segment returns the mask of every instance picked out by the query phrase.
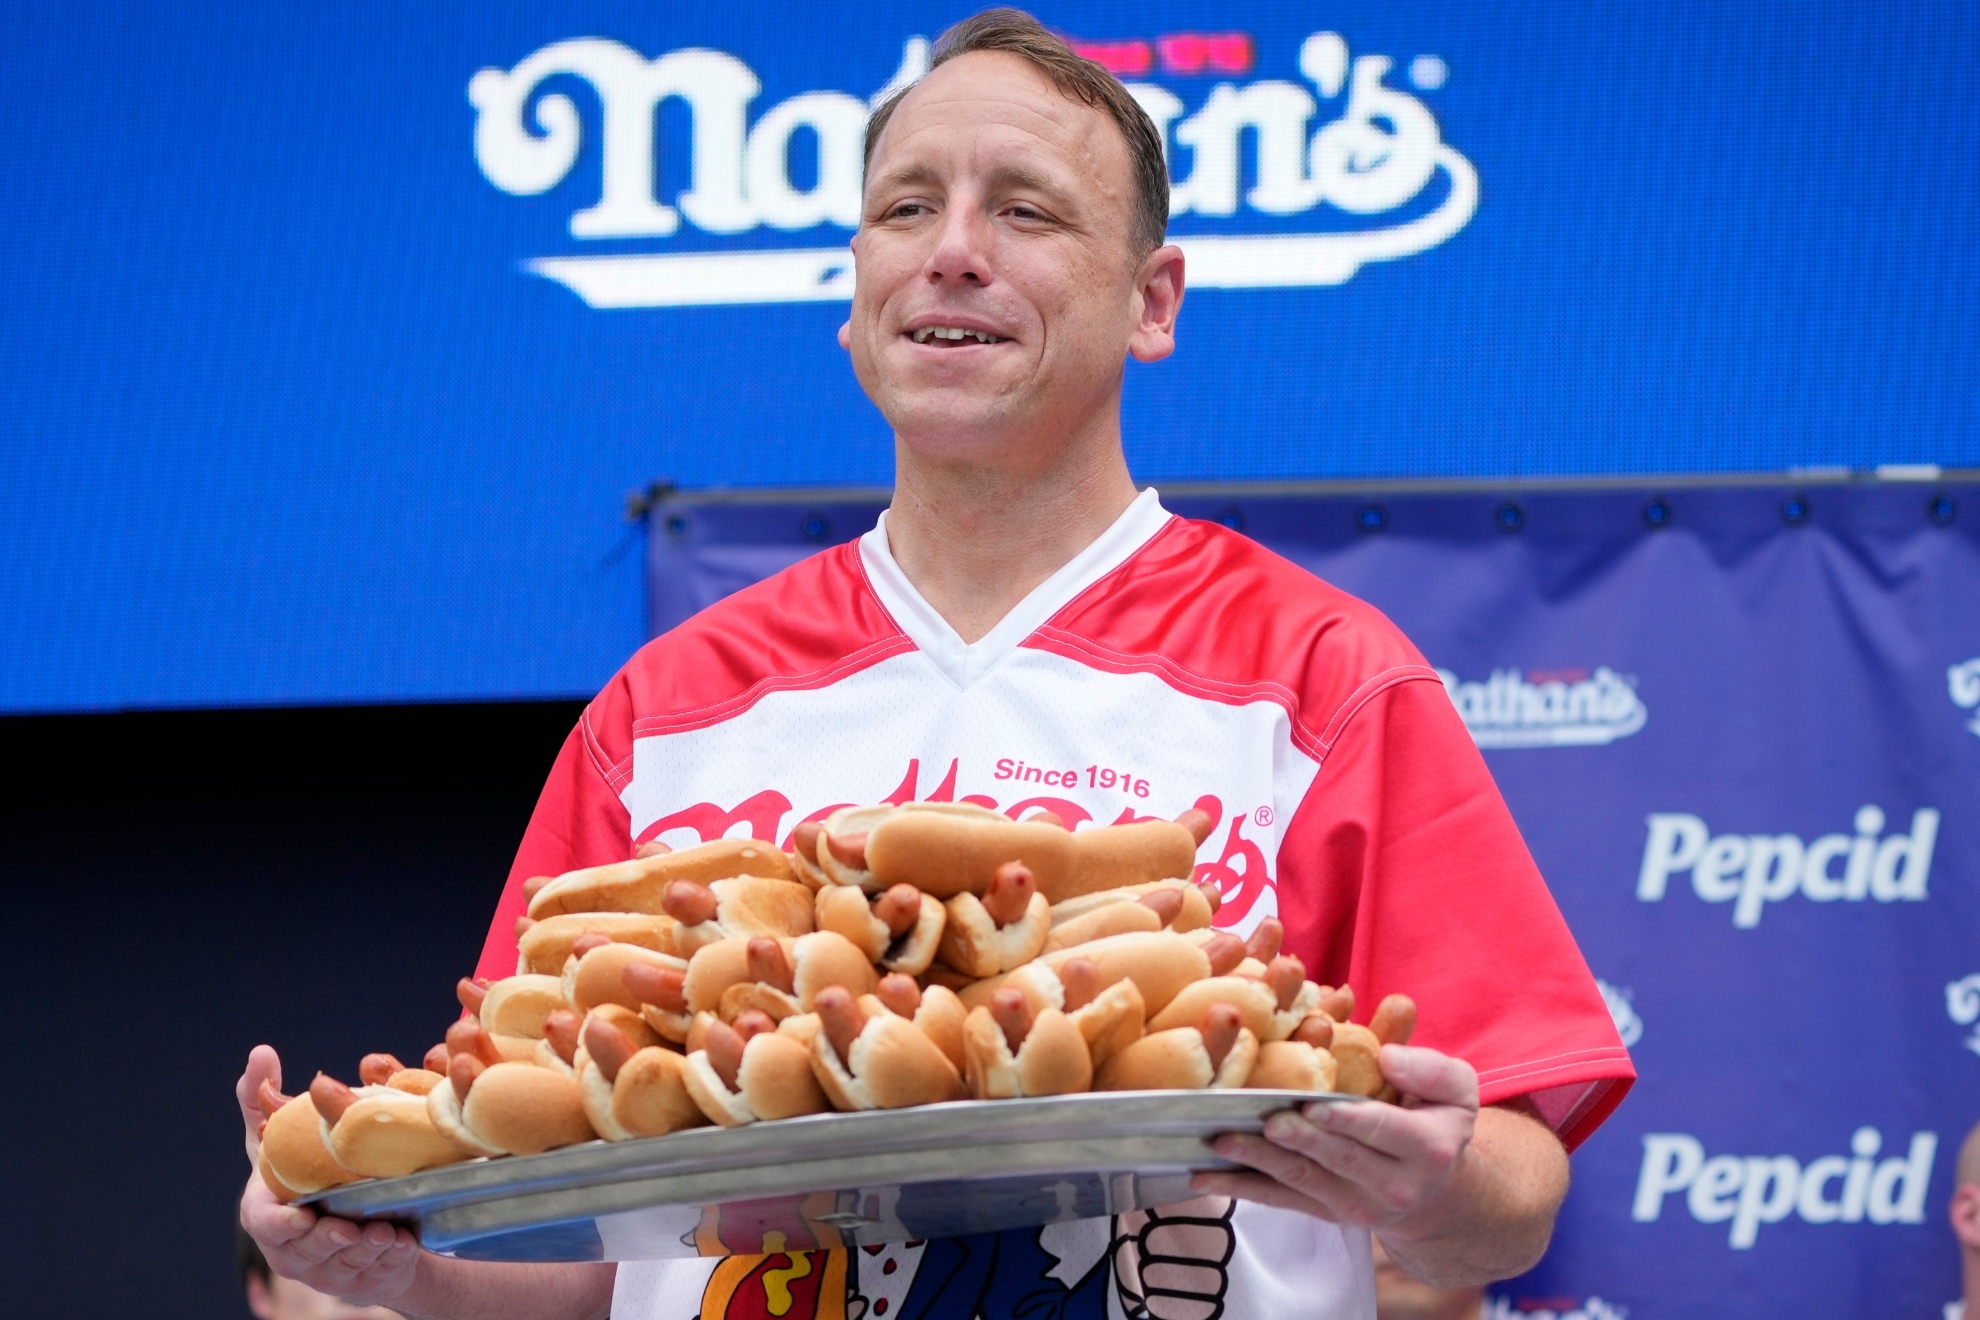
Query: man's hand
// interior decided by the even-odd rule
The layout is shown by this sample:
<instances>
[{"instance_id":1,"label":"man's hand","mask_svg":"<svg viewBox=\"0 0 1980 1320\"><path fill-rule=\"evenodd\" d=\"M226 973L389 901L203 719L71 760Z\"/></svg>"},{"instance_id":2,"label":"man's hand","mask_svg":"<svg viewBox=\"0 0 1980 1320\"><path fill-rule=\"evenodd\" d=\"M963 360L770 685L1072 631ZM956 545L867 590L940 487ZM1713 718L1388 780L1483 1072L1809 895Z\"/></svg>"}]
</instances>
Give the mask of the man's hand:
<instances>
[{"instance_id":1,"label":"man's hand","mask_svg":"<svg viewBox=\"0 0 1980 1320\"><path fill-rule=\"evenodd\" d=\"M1243 1198L1378 1232L1392 1257L1413 1275L1442 1286L1477 1284L1513 1275L1533 1264L1544 1250L1567 1183L1567 1157L1552 1133L1528 1114L1500 1106L1480 1111L1476 1073L1467 1063L1428 1049L1387 1044L1380 1057L1382 1072L1404 1096L1401 1106L1372 1102L1315 1104L1270 1118L1262 1136L1231 1134L1217 1140L1216 1153L1257 1172L1200 1174L1191 1182L1195 1191Z\"/></svg>"},{"instance_id":2,"label":"man's hand","mask_svg":"<svg viewBox=\"0 0 1980 1320\"><path fill-rule=\"evenodd\" d=\"M240 1204L240 1224L258 1244L274 1272L360 1305L395 1305L414 1283L420 1254L417 1238L405 1229L382 1223L360 1225L278 1202L257 1173L251 1173ZM259 1161L261 1129L268 1117L258 1100L264 1080L280 1091L282 1066L275 1050L262 1044L254 1048L235 1090L245 1128L245 1143L251 1166Z\"/></svg>"}]
</instances>

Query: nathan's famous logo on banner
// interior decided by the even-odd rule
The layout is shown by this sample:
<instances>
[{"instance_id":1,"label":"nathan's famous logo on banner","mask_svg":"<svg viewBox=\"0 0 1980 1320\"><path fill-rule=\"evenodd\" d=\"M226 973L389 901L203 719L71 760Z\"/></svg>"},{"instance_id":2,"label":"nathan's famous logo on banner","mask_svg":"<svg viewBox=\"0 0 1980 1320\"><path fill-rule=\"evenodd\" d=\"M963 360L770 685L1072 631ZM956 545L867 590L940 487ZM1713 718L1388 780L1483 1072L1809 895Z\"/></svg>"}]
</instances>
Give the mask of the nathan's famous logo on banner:
<instances>
[{"instance_id":1,"label":"nathan's famous logo on banner","mask_svg":"<svg viewBox=\"0 0 1980 1320\"><path fill-rule=\"evenodd\" d=\"M488 181L511 195L542 195L571 175L587 132L596 135L601 174L599 200L569 217L573 239L615 241L611 253L543 256L524 263L600 308L839 300L850 298L855 274L845 239L860 221L864 126L874 106L927 71L931 46L922 36L907 40L895 76L871 95L815 89L760 107L761 80L742 56L697 47L648 56L613 39L577 37L548 44L507 70L486 67L470 79L475 158ZM1419 95L1443 87L1449 69L1439 57L1419 54L1402 73L1387 54L1353 54L1339 33L1308 35L1296 52L1301 80L1237 78L1254 66L1254 43L1246 33L1184 34L1077 46L1119 75L1162 133L1172 173L1171 215L1192 287L1251 288L1340 284L1365 264L1425 252L1464 228L1478 204L1478 177L1467 159L1443 141L1437 119ZM672 101L686 107L692 126L685 162L662 160L661 109ZM765 248L761 231L797 233L822 228L846 231L812 246ZM575 77L590 85L599 106L594 124L557 82ZM625 240L651 242L656 251L626 253ZM664 188L668 177L686 178L686 187Z\"/></svg>"},{"instance_id":2,"label":"nathan's famous logo on banner","mask_svg":"<svg viewBox=\"0 0 1980 1320\"><path fill-rule=\"evenodd\" d=\"M1654 813L1648 816L1648 832L1635 893L1645 903L1664 899L1672 876L1689 872L1694 893L1706 903L1733 903L1733 924L1740 928L1757 927L1766 906L1799 894L1815 902L1876 900L1882 903L1925 900L1940 818L1938 810L1923 807L1913 812L1909 830L1882 835L1887 823L1884 811L1874 804L1861 807L1854 816L1855 834L1833 833L1806 842L1794 834L1713 834L1700 816L1683 813Z\"/></svg>"},{"instance_id":3,"label":"nathan's famous logo on banner","mask_svg":"<svg viewBox=\"0 0 1980 1320\"><path fill-rule=\"evenodd\" d=\"M1779 1223L1792 1215L1809 1224L1862 1223L1881 1225L1922 1223L1938 1140L1934 1132L1916 1132L1904 1153L1879 1160L1884 1138L1875 1127L1859 1127L1850 1138L1850 1155L1824 1155L1803 1165L1791 1155L1753 1156L1718 1155L1707 1158L1701 1141L1686 1134L1647 1134L1632 1209L1632 1219L1642 1224L1658 1221L1667 1197L1684 1192L1683 1204L1697 1223L1730 1223L1728 1242L1733 1249L1751 1249L1762 1226Z\"/></svg>"},{"instance_id":4,"label":"nathan's famous logo on banner","mask_svg":"<svg viewBox=\"0 0 1980 1320\"><path fill-rule=\"evenodd\" d=\"M1947 676L1949 694L1955 705L1961 709L1974 712L1967 726L1976 736L1980 736L1980 658L1975 658L1949 667Z\"/></svg>"},{"instance_id":5,"label":"nathan's famous logo on banner","mask_svg":"<svg viewBox=\"0 0 1980 1320\"><path fill-rule=\"evenodd\" d=\"M1599 745L1636 733L1647 721L1647 710L1630 680L1603 665L1591 672L1584 669L1523 673L1517 669L1497 669L1485 681L1463 681L1450 670L1437 670L1447 692L1478 746L1485 749Z\"/></svg>"},{"instance_id":6,"label":"nathan's famous logo on banner","mask_svg":"<svg viewBox=\"0 0 1980 1320\"><path fill-rule=\"evenodd\" d=\"M1973 1032L1963 1041L1964 1047L1980 1055L1980 1024L1980 997L1980 973L1973 973L1947 984L1945 988L1948 1016L1954 1024L1963 1027L1973 1027Z\"/></svg>"}]
</instances>

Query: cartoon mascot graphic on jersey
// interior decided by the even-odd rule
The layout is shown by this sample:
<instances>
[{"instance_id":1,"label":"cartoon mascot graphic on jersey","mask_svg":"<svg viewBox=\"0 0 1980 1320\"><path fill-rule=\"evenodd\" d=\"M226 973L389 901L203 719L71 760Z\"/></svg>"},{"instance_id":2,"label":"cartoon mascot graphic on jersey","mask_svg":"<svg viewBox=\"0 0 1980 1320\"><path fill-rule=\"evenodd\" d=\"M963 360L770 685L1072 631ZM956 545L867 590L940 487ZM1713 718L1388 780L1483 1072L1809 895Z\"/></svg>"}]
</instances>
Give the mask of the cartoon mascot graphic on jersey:
<instances>
[{"instance_id":1,"label":"cartoon mascot graphic on jersey","mask_svg":"<svg viewBox=\"0 0 1980 1320\"><path fill-rule=\"evenodd\" d=\"M1202 1198L1191 1202L1104 1218L941 1240L726 1257L713 1269L701 1300L699 1320L1107 1320L1110 1278L1126 1320L1221 1320L1235 1240L1231 1220L1234 1204L1229 1198ZM741 1241L754 1232L765 1246L816 1239L802 1227L791 1236L752 1218L751 1224L708 1224L701 1237Z\"/></svg>"}]
</instances>

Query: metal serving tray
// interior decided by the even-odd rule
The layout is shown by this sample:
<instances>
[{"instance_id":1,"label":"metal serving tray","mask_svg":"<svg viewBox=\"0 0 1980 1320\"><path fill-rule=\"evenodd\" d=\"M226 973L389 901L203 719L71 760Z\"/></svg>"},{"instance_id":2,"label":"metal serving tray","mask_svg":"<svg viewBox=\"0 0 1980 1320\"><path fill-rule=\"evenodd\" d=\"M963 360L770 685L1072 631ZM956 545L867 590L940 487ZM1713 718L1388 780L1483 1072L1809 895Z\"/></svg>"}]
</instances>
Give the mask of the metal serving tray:
<instances>
[{"instance_id":1,"label":"metal serving tray","mask_svg":"<svg viewBox=\"0 0 1980 1320\"><path fill-rule=\"evenodd\" d=\"M470 1161L401 1178L364 1181L302 1199L322 1212L360 1220L385 1219L413 1226L429 1250L469 1259L519 1261L621 1260L744 1254L950 1237L1102 1216L1189 1199L1189 1172L1230 1166L1211 1152L1207 1141L1222 1132L1258 1132L1267 1116L1295 1105L1355 1097L1268 1089L1089 1093L1026 1100L964 1101L901 1110L819 1115L735 1128L707 1127L621 1143L592 1142L532 1156Z\"/></svg>"}]
</instances>

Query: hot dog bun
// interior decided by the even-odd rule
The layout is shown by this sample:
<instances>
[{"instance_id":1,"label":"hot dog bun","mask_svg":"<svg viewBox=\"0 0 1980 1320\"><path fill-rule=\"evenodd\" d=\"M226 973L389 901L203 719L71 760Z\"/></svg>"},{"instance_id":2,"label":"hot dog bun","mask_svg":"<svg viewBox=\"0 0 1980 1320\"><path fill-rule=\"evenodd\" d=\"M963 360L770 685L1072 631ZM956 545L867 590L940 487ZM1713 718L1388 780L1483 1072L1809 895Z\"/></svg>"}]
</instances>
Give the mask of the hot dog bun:
<instances>
[{"instance_id":1,"label":"hot dog bun","mask_svg":"<svg viewBox=\"0 0 1980 1320\"><path fill-rule=\"evenodd\" d=\"M1095 1079L1095 1090L1114 1090L1234 1088L1244 1086L1259 1051L1258 1039L1246 1029L1241 1032L1220 1065L1214 1066L1201 1029L1193 1027L1181 1027L1150 1034L1121 1050L1099 1069Z\"/></svg>"},{"instance_id":2,"label":"hot dog bun","mask_svg":"<svg viewBox=\"0 0 1980 1320\"><path fill-rule=\"evenodd\" d=\"M519 970L525 973L561 975L573 943L584 934L600 934L613 942L633 944L661 953L679 954L673 935L675 922L667 915L598 912L560 915L537 921L519 938Z\"/></svg>"},{"instance_id":3,"label":"hot dog bun","mask_svg":"<svg viewBox=\"0 0 1980 1320\"><path fill-rule=\"evenodd\" d=\"M1198 1023L1211 1004L1228 1003L1239 1009L1243 1026L1262 1041L1271 1038L1276 1019L1276 1000L1262 982L1234 976L1208 978L1183 987L1167 1005L1148 1019L1147 1029L1152 1032Z\"/></svg>"},{"instance_id":4,"label":"hot dog bun","mask_svg":"<svg viewBox=\"0 0 1980 1320\"><path fill-rule=\"evenodd\" d=\"M461 1125L477 1140L504 1153L532 1154L592 1139L595 1134L585 1114L582 1090L574 1074L524 1063L502 1062L486 1069L475 1081L465 1101L459 1105ZM438 1088L427 1098L452 1093L450 1088Z\"/></svg>"},{"instance_id":5,"label":"hot dog bun","mask_svg":"<svg viewBox=\"0 0 1980 1320\"><path fill-rule=\"evenodd\" d=\"M261 1160L265 1180L278 1199L286 1201L354 1181L359 1175L339 1164L325 1141L319 1115L307 1092L288 1100L270 1116L261 1136Z\"/></svg>"},{"instance_id":6,"label":"hot dog bun","mask_svg":"<svg viewBox=\"0 0 1980 1320\"><path fill-rule=\"evenodd\" d=\"M702 885L742 875L754 875L788 881L793 879L789 857L773 844L760 840L721 839L675 852L564 873L539 890L529 904L528 916L539 921L552 916L581 912L664 913L662 898L667 883L684 879Z\"/></svg>"},{"instance_id":7,"label":"hot dog bun","mask_svg":"<svg viewBox=\"0 0 1980 1320\"><path fill-rule=\"evenodd\" d=\"M834 1107L843 1111L899 1108L963 1098L966 1092L959 1073L940 1048L908 1020L887 1012L868 1016L846 1059L842 1060L826 1032L820 1031L813 1040L810 1052L814 1073Z\"/></svg>"},{"instance_id":8,"label":"hot dog bun","mask_svg":"<svg viewBox=\"0 0 1980 1320\"><path fill-rule=\"evenodd\" d=\"M362 1177L397 1177L464 1159L466 1155L432 1124L424 1096L386 1086L360 1088L357 1099L327 1131L327 1146L338 1164Z\"/></svg>"},{"instance_id":9,"label":"hot dog bun","mask_svg":"<svg viewBox=\"0 0 1980 1320\"><path fill-rule=\"evenodd\" d=\"M794 937L810 933L814 928L812 891L799 882L754 876L742 876L711 882L707 888L716 901L714 919L676 927L675 941L682 956L691 956L696 949L725 938L747 938L760 935Z\"/></svg>"},{"instance_id":10,"label":"hot dog bun","mask_svg":"<svg viewBox=\"0 0 1980 1320\"><path fill-rule=\"evenodd\" d=\"M1006 1035L986 1007L970 1011L964 1027L967 1083L972 1094L981 1100L1066 1094L1087 1090L1093 1078L1092 1061L1083 1035L1065 1014L1052 1008L1037 1013L1015 1055L1009 1048Z\"/></svg>"},{"instance_id":11,"label":"hot dog bun","mask_svg":"<svg viewBox=\"0 0 1980 1320\"><path fill-rule=\"evenodd\" d=\"M542 1039L544 1022L551 1012L568 1007L562 980L556 975L524 974L499 980L489 985L478 1014L483 1027L493 1035L525 1038L531 1041Z\"/></svg>"},{"instance_id":12,"label":"hot dog bun","mask_svg":"<svg viewBox=\"0 0 1980 1320\"><path fill-rule=\"evenodd\" d=\"M947 914L937 956L948 966L971 977L986 978L1013 969L1037 956L1043 949L1050 931L1050 905L1042 893L1033 893L1021 920L1005 925L998 924L975 893L961 893L947 900Z\"/></svg>"},{"instance_id":13,"label":"hot dog bun","mask_svg":"<svg viewBox=\"0 0 1980 1320\"><path fill-rule=\"evenodd\" d=\"M1257 1059L1244 1085L1252 1089L1276 1089L1331 1092L1336 1089L1337 1064L1330 1052L1299 1041L1281 1040L1261 1044Z\"/></svg>"},{"instance_id":14,"label":"hot dog bun","mask_svg":"<svg viewBox=\"0 0 1980 1320\"><path fill-rule=\"evenodd\" d=\"M682 958L656 952L635 944L614 943L592 948L581 956L568 959L559 982L560 993L568 1007L582 1014L602 1004L615 1004L637 1011L640 1003L625 983L625 971L628 965L638 963L685 973L689 964Z\"/></svg>"},{"instance_id":15,"label":"hot dog bun","mask_svg":"<svg viewBox=\"0 0 1980 1320\"><path fill-rule=\"evenodd\" d=\"M704 1049L688 1057L684 1074L687 1088L704 1114L726 1127L828 1111L832 1107L813 1071L810 1050L800 1041L778 1032L764 1032L749 1038L744 1047L735 1087L726 1086Z\"/></svg>"}]
</instances>

